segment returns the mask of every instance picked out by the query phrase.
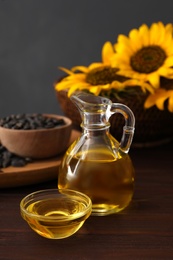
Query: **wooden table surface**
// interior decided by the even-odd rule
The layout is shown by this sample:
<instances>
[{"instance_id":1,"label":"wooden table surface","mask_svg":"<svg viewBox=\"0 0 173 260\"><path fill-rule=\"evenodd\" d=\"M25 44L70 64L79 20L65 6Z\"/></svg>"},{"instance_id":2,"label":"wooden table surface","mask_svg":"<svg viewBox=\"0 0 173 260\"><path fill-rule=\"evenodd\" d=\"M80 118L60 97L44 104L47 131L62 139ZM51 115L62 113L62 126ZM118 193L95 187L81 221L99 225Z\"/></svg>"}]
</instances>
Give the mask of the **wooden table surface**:
<instances>
[{"instance_id":1,"label":"wooden table surface","mask_svg":"<svg viewBox=\"0 0 173 260\"><path fill-rule=\"evenodd\" d=\"M136 181L134 197L130 206L125 210L118 214L102 217L91 217L87 220L82 228L72 237L60 240L51 240L42 237L33 232L20 215L19 204L22 198L26 195L34 191L47 188L56 188L57 180L45 183L30 186L0 190L0 260L28 260L32 259L43 260L56 260L77 259L81 260L96 259L161 259L173 259L173 143L153 148L133 148L129 151L136 170Z\"/></svg>"}]
</instances>

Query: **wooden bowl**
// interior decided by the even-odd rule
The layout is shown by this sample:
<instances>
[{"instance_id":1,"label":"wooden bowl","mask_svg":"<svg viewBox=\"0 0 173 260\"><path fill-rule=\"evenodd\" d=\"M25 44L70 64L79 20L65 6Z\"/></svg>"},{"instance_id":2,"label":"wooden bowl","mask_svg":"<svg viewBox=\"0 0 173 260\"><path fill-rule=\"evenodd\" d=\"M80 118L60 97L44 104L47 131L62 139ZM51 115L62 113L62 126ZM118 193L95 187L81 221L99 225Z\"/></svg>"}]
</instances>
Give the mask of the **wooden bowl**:
<instances>
[{"instance_id":1,"label":"wooden bowl","mask_svg":"<svg viewBox=\"0 0 173 260\"><path fill-rule=\"evenodd\" d=\"M18 155L23 157L27 157L37 159L41 159L53 157L62 153L67 149L69 143L72 127L72 121L67 117L58 115L48 114L42 114L47 117L51 117L57 119L62 119L65 121L65 125L61 125L57 127L48 129L44 129L24 130L11 129L3 127L0 127L0 140L1 144L5 147L11 152Z\"/></svg>"}]
</instances>

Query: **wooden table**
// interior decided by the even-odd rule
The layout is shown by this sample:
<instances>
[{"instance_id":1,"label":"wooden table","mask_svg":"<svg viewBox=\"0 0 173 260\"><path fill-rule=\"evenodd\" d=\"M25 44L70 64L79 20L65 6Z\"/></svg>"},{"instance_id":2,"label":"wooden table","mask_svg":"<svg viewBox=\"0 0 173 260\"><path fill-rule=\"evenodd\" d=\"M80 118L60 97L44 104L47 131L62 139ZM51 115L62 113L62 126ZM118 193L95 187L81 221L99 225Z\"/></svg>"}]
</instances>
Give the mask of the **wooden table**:
<instances>
[{"instance_id":1,"label":"wooden table","mask_svg":"<svg viewBox=\"0 0 173 260\"><path fill-rule=\"evenodd\" d=\"M6 189L0 189L0 260L30 260L34 259L41 260L63 260L70 259L74 260L103 259L153 259L173 259L173 143L154 148L145 148L141 149L133 148L129 151L136 170L136 185L134 198L130 206L125 210L118 214L104 217L91 217L87 220L82 228L72 237L60 240L51 240L42 237L33 232L20 216L19 203L24 196L34 191L46 188L55 188L57 180L45 183L25 187Z\"/></svg>"}]
</instances>

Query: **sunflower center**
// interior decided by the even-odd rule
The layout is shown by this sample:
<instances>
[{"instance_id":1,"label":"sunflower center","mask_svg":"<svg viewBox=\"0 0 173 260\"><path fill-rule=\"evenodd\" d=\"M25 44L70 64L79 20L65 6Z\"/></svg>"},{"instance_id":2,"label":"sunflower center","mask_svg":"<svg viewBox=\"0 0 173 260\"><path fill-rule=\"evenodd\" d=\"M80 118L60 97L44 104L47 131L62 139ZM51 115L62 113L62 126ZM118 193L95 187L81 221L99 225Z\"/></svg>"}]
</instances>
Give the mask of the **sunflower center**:
<instances>
[{"instance_id":1,"label":"sunflower center","mask_svg":"<svg viewBox=\"0 0 173 260\"><path fill-rule=\"evenodd\" d=\"M96 68L90 71L86 76L86 82L94 86L97 85L103 85L108 84L116 80L119 81L123 82L126 78L122 76L116 74L116 73L118 70L119 69L108 67L110 66L106 66L104 67Z\"/></svg>"},{"instance_id":2,"label":"sunflower center","mask_svg":"<svg viewBox=\"0 0 173 260\"><path fill-rule=\"evenodd\" d=\"M155 71L160 67L162 66L166 58L166 54L163 49L158 46L153 45L153 46L144 47L138 51L131 57L130 64L133 69L134 70L140 73L145 73L147 74Z\"/></svg>"}]
</instances>

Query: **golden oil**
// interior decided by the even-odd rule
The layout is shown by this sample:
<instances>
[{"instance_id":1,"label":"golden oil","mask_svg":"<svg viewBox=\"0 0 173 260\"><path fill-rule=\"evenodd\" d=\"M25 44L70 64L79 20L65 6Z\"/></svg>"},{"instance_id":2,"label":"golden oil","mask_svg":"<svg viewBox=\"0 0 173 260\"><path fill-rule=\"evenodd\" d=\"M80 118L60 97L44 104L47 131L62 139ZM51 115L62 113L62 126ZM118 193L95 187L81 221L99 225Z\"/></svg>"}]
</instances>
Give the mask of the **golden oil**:
<instances>
[{"instance_id":1,"label":"golden oil","mask_svg":"<svg viewBox=\"0 0 173 260\"><path fill-rule=\"evenodd\" d=\"M68 161L70 149L66 154L62 163L59 169L58 188L64 188L71 189L80 191L86 194L91 198L92 202L92 215L106 215L118 212L122 210L129 205L133 195L134 189L134 170L133 165L130 158L126 153L118 152L116 156L112 153L112 151L106 148L98 149L98 146L97 149L89 150L82 155L78 153Z\"/></svg>"},{"instance_id":2,"label":"golden oil","mask_svg":"<svg viewBox=\"0 0 173 260\"><path fill-rule=\"evenodd\" d=\"M32 203L26 208L27 214L21 212L22 216L28 223L30 227L40 235L47 238L54 239L61 239L70 236L76 232L83 224L90 214L91 210L86 212L86 205L81 201L74 199L75 200L65 198L59 199L53 198L51 199L46 199L38 201Z\"/></svg>"}]
</instances>

